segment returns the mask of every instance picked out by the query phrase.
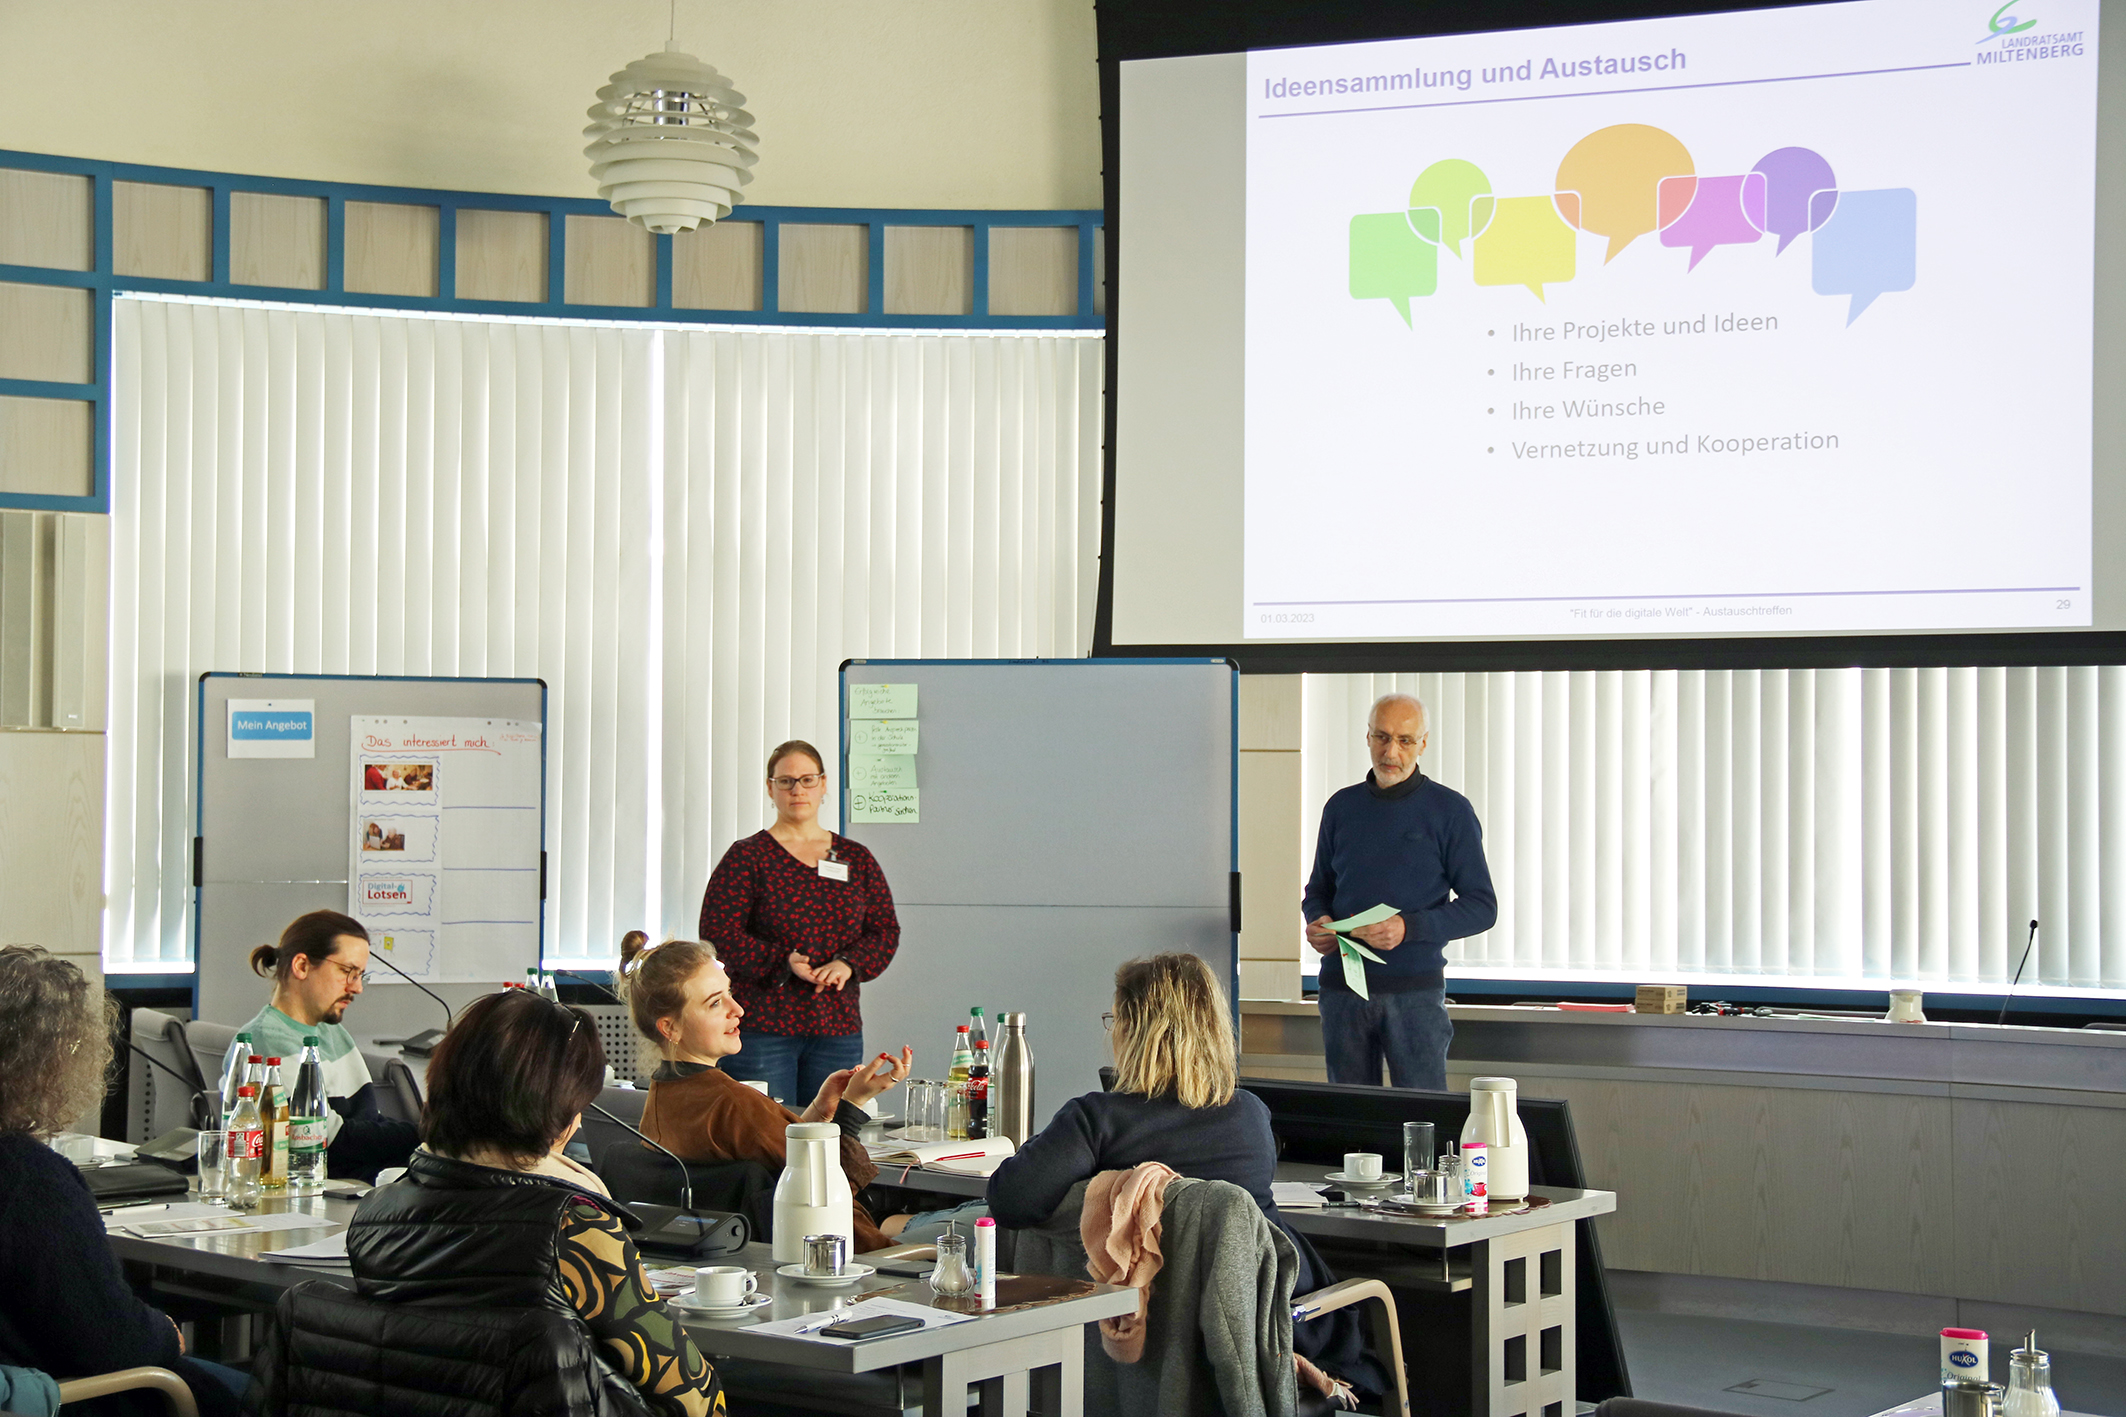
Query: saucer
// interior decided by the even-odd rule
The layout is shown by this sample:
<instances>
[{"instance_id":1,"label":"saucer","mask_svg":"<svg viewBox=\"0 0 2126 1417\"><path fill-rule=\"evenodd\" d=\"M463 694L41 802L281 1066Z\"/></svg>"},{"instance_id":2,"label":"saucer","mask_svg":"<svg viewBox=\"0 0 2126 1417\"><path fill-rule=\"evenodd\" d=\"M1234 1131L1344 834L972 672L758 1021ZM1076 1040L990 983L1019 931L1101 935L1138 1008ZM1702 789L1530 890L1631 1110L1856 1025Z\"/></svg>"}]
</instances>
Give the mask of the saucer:
<instances>
[{"instance_id":1,"label":"saucer","mask_svg":"<svg viewBox=\"0 0 2126 1417\"><path fill-rule=\"evenodd\" d=\"M1326 1173L1324 1179L1339 1186L1358 1188L1385 1188L1401 1181L1401 1172L1383 1172L1380 1176L1370 1179L1361 1179L1347 1176L1341 1171Z\"/></svg>"},{"instance_id":2,"label":"saucer","mask_svg":"<svg viewBox=\"0 0 2126 1417\"><path fill-rule=\"evenodd\" d=\"M803 1263L793 1263L778 1267L776 1273L783 1278L802 1283L826 1287L836 1287L855 1283L876 1273L873 1267L861 1263L849 1262L840 1276L821 1276L806 1274Z\"/></svg>"},{"instance_id":3,"label":"saucer","mask_svg":"<svg viewBox=\"0 0 2126 1417\"><path fill-rule=\"evenodd\" d=\"M724 1318L741 1317L773 1302L773 1295L757 1292L735 1305L713 1305L703 1302L693 1293L683 1293L670 1297L667 1301L670 1305L688 1312L711 1318Z\"/></svg>"}]
</instances>

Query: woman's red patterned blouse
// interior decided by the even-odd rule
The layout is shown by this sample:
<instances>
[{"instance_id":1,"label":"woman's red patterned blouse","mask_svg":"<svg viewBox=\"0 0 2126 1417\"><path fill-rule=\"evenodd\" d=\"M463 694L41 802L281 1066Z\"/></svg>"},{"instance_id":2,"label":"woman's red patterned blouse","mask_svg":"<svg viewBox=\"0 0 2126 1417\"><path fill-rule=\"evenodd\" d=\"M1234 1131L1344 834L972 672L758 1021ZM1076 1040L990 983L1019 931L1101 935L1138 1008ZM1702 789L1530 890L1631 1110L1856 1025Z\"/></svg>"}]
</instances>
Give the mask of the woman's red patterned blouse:
<instances>
[{"instance_id":1,"label":"woman's red patterned blouse","mask_svg":"<svg viewBox=\"0 0 2126 1417\"><path fill-rule=\"evenodd\" d=\"M742 1027L748 1031L790 1036L841 1036L861 1031L860 984L875 978L892 963L901 936L890 891L875 858L862 846L840 835L833 836L833 853L850 868L848 882L834 881L805 866L765 830L733 843L715 870L706 889L700 920L700 938L713 943L732 982L732 992L746 1012ZM852 967L854 977L841 990L818 993L788 969L788 955L799 951L816 966L840 957Z\"/></svg>"}]
</instances>

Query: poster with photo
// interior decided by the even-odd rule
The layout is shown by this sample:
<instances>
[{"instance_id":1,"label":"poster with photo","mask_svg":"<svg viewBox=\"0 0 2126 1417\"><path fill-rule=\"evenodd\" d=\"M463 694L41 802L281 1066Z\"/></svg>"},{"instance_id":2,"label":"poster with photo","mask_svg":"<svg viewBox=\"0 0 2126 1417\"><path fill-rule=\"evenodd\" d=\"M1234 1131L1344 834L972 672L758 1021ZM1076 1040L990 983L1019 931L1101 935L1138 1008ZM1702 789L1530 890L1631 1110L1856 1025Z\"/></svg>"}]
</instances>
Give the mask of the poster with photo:
<instances>
[{"instance_id":1,"label":"poster with photo","mask_svg":"<svg viewBox=\"0 0 2126 1417\"><path fill-rule=\"evenodd\" d=\"M537 960L542 903L539 896L541 728L537 723L481 718L352 716L349 911L371 930L372 952L419 980L484 982L516 977ZM390 971L378 970L376 982L389 982Z\"/></svg>"}]
</instances>

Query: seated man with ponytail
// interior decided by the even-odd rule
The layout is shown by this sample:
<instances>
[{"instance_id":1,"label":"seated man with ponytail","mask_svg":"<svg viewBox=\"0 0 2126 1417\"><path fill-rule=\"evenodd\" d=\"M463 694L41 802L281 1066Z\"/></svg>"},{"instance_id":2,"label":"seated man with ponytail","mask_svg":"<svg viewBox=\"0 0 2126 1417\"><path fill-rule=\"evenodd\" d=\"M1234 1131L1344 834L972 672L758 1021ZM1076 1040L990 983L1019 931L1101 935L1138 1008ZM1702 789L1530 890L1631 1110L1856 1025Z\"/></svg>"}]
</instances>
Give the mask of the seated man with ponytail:
<instances>
[{"instance_id":1,"label":"seated man with ponytail","mask_svg":"<svg viewBox=\"0 0 2126 1417\"><path fill-rule=\"evenodd\" d=\"M317 1038L325 1086L333 1108L327 1119L327 1174L372 1182L380 1169L404 1165L421 1138L415 1124L379 1113L367 1064L341 1018L363 991L370 946L368 931L359 921L335 911L319 910L299 917L285 929L277 945L261 945L251 953L253 972L275 980L271 1001L244 1026L256 1055L281 1057L284 1083L292 1088L306 1038Z\"/></svg>"}]
</instances>

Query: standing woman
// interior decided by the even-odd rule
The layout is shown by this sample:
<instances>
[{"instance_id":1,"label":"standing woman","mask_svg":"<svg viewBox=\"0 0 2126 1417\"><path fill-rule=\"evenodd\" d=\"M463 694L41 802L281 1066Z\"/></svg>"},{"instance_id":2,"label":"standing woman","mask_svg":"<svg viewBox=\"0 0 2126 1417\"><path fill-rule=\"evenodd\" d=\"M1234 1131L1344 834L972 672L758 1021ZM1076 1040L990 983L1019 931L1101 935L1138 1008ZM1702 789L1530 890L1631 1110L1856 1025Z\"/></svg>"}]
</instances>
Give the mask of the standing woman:
<instances>
[{"instance_id":1,"label":"standing woman","mask_svg":"<svg viewBox=\"0 0 2126 1417\"><path fill-rule=\"evenodd\" d=\"M863 847L822 827L817 817L828 786L822 757L811 744L794 739L775 748L767 761L767 786L778 817L771 827L733 844L716 867L706 890L699 925L700 939L713 942L744 1015L742 1051L724 1058L723 1070L736 1078L764 1082L770 1096L789 1102L814 1096L831 1074L860 1065L865 1059L859 986L879 976L895 958L900 932L889 888L873 856Z\"/></svg>"}]
</instances>

